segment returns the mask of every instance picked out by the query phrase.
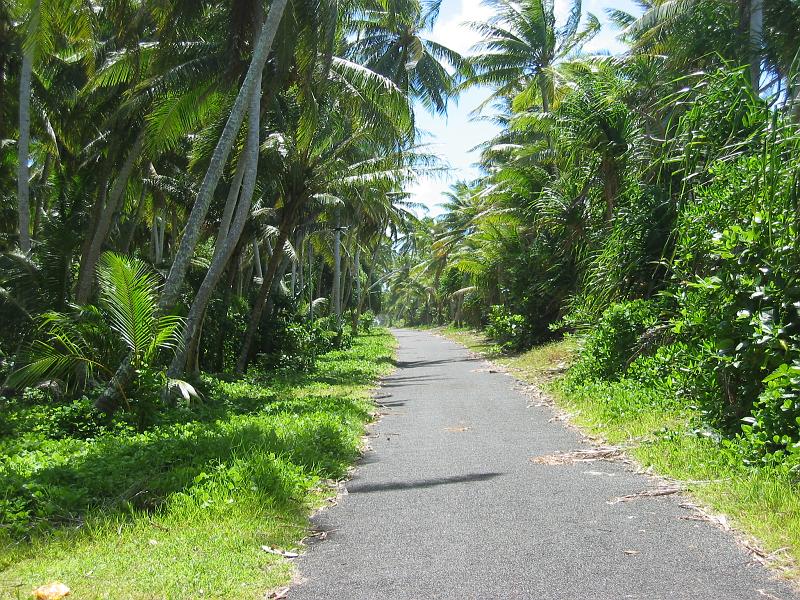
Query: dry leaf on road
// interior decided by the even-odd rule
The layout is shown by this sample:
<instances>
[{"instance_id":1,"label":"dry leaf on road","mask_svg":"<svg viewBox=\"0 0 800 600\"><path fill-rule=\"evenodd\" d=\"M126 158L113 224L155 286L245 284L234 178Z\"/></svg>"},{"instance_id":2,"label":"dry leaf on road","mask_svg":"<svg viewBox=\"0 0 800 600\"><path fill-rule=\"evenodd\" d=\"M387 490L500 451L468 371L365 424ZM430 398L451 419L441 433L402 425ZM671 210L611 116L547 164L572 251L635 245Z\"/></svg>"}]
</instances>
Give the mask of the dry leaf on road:
<instances>
[{"instance_id":1,"label":"dry leaf on road","mask_svg":"<svg viewBox=\"0 0 800 600\"><path fill-rule=\"evenodd\" d=\"M585 449L562 453L558 452L553 454L534 457L530 459L533 463L537 464L556 465L571 464L578 462L593 462L599 460L611 461L622 455L622 449L618 447L608 446L602 446L595 448Z\"/></svg>"}]
</instances>

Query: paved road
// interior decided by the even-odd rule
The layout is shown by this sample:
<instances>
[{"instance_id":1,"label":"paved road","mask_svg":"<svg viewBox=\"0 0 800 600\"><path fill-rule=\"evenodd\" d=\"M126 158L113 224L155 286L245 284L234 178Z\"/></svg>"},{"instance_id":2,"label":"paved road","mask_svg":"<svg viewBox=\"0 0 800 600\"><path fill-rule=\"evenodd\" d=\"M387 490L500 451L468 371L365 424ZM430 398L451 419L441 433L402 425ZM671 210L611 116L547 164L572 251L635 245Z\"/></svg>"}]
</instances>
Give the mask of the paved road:
<instances>
[{"instance_id":1,"label":"paved road","mask_svg":"<svg viewBox=\"0 0 800 600\"><path fill-rule=\"evenodd\" d=\"M317 526L330 531L327 540L313 544L299 562L301 583L290 591L290 600L471 599L595 600L612 599L717 599L721 600L795 598L789 588L756 563L734 542L732 536L706 523L681 519L691 513L679 507L680 497L670 496L610 504L608 500L652 487L653 482L618 463L600 462L556 466L532 463L529 458L582 447L578 435L557 422L551 423L552 413L546 407L526 407L530 400L518 391L510 375L486 372L486 365L460 346L428 333L396 330L399 343L398 370L384 382L377 399L389 413L371 429L370 446L339 505L318 515Z\"/></svg>"}]
</instances>

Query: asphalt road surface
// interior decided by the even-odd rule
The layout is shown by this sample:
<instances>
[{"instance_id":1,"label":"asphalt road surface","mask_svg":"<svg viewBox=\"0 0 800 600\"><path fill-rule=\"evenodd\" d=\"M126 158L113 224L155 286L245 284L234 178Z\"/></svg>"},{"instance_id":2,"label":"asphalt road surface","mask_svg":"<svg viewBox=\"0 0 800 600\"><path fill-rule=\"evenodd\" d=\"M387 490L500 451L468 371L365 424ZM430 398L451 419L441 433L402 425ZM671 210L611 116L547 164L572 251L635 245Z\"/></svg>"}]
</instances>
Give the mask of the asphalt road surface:
<instances>
[{"instance_id":1,"label":"asphalt road surface","mask_svg":"<svg viewBox=\"0 0 800 600\"><path fill-rule=\"evenodd\" d=\"M370 447L338 505L317 515L315 525L328 533L324 541L313 543L298 563L300 581L289 593L290 600L471 599L642 599L705 599L736 600L797 598L789 586L751 558L731 534L709 523L685 519L695 513L679 505L687 501L678 495L640 498L626 502L608 503L619 497L655 488L659 483L621 463L600 461L561 465L537 464L531 458L588 447L576 433L555 420L551 408L533 406L510 375L489 372L486 363L454 343L427 332L395 330L399 344L397 372L385 379L376 396L386 415L370 429Z\"/></svg>"}]
</instances>

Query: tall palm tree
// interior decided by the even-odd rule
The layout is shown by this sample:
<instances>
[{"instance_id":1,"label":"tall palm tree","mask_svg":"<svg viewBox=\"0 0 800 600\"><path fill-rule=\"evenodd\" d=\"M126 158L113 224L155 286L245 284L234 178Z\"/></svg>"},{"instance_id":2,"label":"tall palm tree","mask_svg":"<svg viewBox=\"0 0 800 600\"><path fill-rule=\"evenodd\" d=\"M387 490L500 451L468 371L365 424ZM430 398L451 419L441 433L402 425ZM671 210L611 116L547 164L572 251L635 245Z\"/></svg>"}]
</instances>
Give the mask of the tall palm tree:
<instances>
[{"instance_id":1,"label":"tall palm tree","mask_svg":"<svg viewBox=\"0 0 800 600\"><path fill-rule=\"evenodd\" d=\"M92 38L92 11L90 6L81 0L70 0L66 3L54 0L20 0L16 8L20 19L25 23L24 36L21 42L22 61L19 82L19 131L17 180L18 196L18 236L20 249L25 253L30 252L31 246L30 231L30 153L31 117L30 113L33 72L35 62L43 56L49 56L54 53L60 36L65 36L73 51L79 54L86 49Z\"/></svg>"},{"instance_id":2,"label":"tall palm tree","mask_svg":"<svg viewBox=\"0 0 800 600\"><path fill-rule=\"evenodd\" d=\"M263 70L289 0L273 0L255 45L248 69L210 161L209 166L185 227L162 293L161 304L163 310L171 307L176 301L197 242L215 190L220 179L235 138L248 111L249 101Z\"/></svg>"},{"instance_id":3,"label":"tall palm tree","mask_svg":"<svg viewBox=\"0 0 800 600\"><path fill-rule=\"evenodd\" d=\"M448 97L455 95L458 85L469 72L469 66L460 54L426 37L431 30L439 12L441 0L426 0L420 1L393 0L389 2L371 2L349 23L354 39L349 43L348 55L375 71L390 78L398 87L420 103L431 112L442 113L446 111Z\"/></svg>"},{"instance_id":4,"label":"tall palm tree","mask_svg":"<svg viewBox=\"0 0 800 600\"><path fill-rule=\"evenodd\" d=\"M524 92L528 102L537 95L544 113L550 111L553 94L553 68L557 62L577 51L599 31L599 20L589 12L582 27L581 23L584 19L581 0L573 0L566 22L561 27L557 25L553 0L524 0L517 2L510 0L484 0L484 4L492 9L493 15L487 22L474 22L469 25L484 37L474 48L476 53L471 62L474 73L466 82L466 86L483 85L493 88L493 93L485 103L503 98L512 99Z\"/></svg>"},{"instance_id":5,"label":"tall palm tree","mask_svg":"<svg viewBox=\"0 0 800 600\"><path fill-rule=\"evenodd\" d=\"M260 138L260 122L262 87L262 75L259 71L250 94L248 113L247 136L245 149L237 167L236 182L231 188L225 208L210 267L192 302L182 334L183 342L175 352L169 373L173 378L181 375L186 364L189 351L197 346L191 343L199 336L198 331L213 291L219 282L224 270L238 243L250 213L257 178ZM257 247L255 256L259 256Z\"/></svg>"},{"instance_id":6,"label":"tall palm tree","mask_svg":"<svg viewBox=\"0 0 800 600\"><path fill-rule=\"evenodd\" d=\"M392 150L402 146L409 137L411 128L410 108L406 96L387 78L341 58L333 57L325 78L319 82L314 94L307 97L305 103L286 112L287 122L286 134L276 140L279 151L272 162L278 167L277 178L279 190L276 205L280 211L279 234L262 283L251 312L247 329L237 363L237 372L243 372L248 363L257 328L286 244L291 237L304 208L313 198L327 195L345 202L347 197L360 193L363 187L385 181L398 182L408 175L410 169L406 152ZM347 107L340 100L346 95L352 96Z\"/></svg>"},{"instance_id":7,"label":"tall palm tree","mask_svg":"<svg viewBox=\"0 0 800 600\"><path fill-rule=\"evenodd\" d=\"M697 69L719 64L720 59L737 64L748 65L751 85L759 91L774 88L783 83L791 90L797 90L797 83L790 78L791 66L800 47L796 32L800 26L800 7L788 0L749 0L718 2L695 0L646 0L641 3L644 12L637 16L618 10L610 11L611 19L623 30L622 38L630 43L634 53L664 55L667 59L666 64L679 74L686 74Z\"/></svg>"}]
</instances>

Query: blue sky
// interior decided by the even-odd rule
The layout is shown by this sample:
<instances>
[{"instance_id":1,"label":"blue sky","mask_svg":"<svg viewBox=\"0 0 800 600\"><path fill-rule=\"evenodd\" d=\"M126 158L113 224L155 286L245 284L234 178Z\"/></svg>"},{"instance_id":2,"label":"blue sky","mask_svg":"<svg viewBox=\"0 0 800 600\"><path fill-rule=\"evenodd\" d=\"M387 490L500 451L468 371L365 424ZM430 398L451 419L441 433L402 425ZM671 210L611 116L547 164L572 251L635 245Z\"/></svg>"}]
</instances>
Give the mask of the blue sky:
<instances>
[{"instance_id":1,"label":"blue sky","mask_svg":"<svg viewBox=\"0 0 800 600\"><path fill-rule=\"evenodd\" d=\"M475 178L479 172L473 165L479 156L470 149L495 134L496 128L490 122L473 119L470 115L489 93L484 89L473 89L461 95L457 103L451 103L446 117L432 116L419 106L417 113L417 127L429 133L423 139L429 151L439 155L451 168L449 175L434 178L422 177L408 187L412 201L426 205L430 215L440 214L441 210L437 205L442 201L441 195L455 180ZM480 0L443 0L438 21L429 36L434 40L462 53L466 54L479 37L462 23L466 21L483 20L491 16L491 10L481 4ZM605 8L612 7L632 12L636 10L631 0L588 0L583 3L584 11L595 14L603 25L603 29L584 49L589 52L619 52L623 47L616 39L617 32L609 25L605 13ZM569 4L564 0L556 0L556 15L566 14Z\"/></svg>"}]
</instances>

